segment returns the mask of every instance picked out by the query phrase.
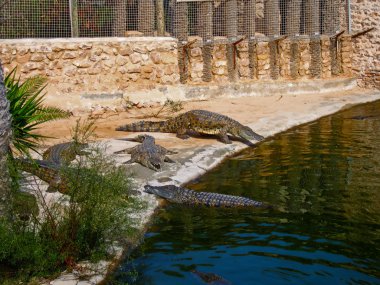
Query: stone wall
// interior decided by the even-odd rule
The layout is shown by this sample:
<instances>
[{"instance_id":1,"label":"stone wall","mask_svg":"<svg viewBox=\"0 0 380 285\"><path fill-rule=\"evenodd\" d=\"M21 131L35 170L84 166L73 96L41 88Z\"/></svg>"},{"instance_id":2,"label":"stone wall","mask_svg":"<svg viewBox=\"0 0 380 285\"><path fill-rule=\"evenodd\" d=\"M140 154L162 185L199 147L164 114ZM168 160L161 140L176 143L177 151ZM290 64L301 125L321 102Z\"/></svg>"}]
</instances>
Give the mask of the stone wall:
<instances>
[{"instance_id":1,"label":"stone wall","mask_svg":"<svg viewBox=\"0 0 380 285\"><path fill-rule=\"evenodd\" d=\"M0 44L0 57L7 72L17 67L22 79L35 75L43 75L49 79L47 100L52 102L59 101L61 105L68 101L74 105L82 98L89 98L93 96L104 99L122 98L126 94L133 94L134 90L153 89L160 85L173 85L179 83L179 75L177 59L177 41L172 38L140 38L114 38L46 39L2 40ZM64 106L70 109L70 103Z\"/></svg>"},{"instance_id":2,"label":"stone wall","mask_svg":"<svg viewBox=\"0 0 380 285\"><path fill-rule=\"evenodd\" d=\"M359 77L358 84L363 87L376 88L380 89L380 11L380 0L351 0L351 13L352 33L358 32L373 27L376 29L366 34L353 39L353 70Z\"/></svg>"},{"instance_id":3,"label":"stone wall","mask_svg":"<svg viewBox=\"0 0 380 285\"><path fill-rule=\"evenodd\" d=\"M305 36L294 38L287 38L273 39L262 37L250 43L246 39L237 44L234 53L235 58L231 61L233 70L230 71L228 67L227 50L227 40L220 39L214 45L211 64L211 82L217 83L233 81L238 82L244 82L260 80L294 80L320 78L325 79L336 77L347 77L351 76L351 64L352 56L351 37L347 34L338 36L337 43L328 36L321 36L316 40L311 41L309 37ZM198 37L196 43L190 46L185 53L189 56L188 61L188 70L181 70L187 74L183 77L186 78L185 84L205 84L203 77L205 65L203 64L202 47L202 39ZM337 61L337 67L333 74L332 59L334 56ZM229 77L229 72L234 72L233 76ZM310 72L315 69L319 72ZM193 41L195 37L188 40Z\"/></svg>"},{"instance_id":4,"label":"stone wall","mask_svg":"<svg viewBox=\"0 0 380 285\"><path fill-rule=\"evenodd\" d=\"M291 38L271 38L261 37L251 42L241 39L235 43L229 43L226 38L220 37L211 45L204 47L200 37L189 38L189 44L178 46L177 40L172 38L140 38L46 39L5 40L0 43L0 58L8 72L16 66L22 79L35 75L45 76L49 79L47 102L69 109L80 107L91 107L95 104L108 105L107 100L121 103L127 99L136 103L164 101L168 97L174 100L183 100L188 98L183 83L189 86L215 86L233 83L247 83L272 80L291 80L326 79L337 77L349 77L351 73L351 59L352 53L351 36L343 35L338 38L338 44L331 45L331 38L323 35L312 40L306 36ZM338 61L339 71L332 72L332 53Z\"/></svg>"}]
</instances>

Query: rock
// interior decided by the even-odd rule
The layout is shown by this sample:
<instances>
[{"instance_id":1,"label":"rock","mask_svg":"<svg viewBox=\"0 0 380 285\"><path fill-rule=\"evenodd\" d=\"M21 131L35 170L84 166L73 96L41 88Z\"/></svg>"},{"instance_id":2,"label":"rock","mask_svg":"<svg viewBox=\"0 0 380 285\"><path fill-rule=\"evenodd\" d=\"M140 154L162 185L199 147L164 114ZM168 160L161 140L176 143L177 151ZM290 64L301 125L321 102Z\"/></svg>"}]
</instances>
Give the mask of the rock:
<instances>
[{"instance_id":1,"label":"rock","mask_svg":"<svg viewBox=\"0 0 380 285\"><path fill-rule=\"evenodd\" d=\"M29 48L25 48L21 47L23 48L18 48L17 50L17 54L20 56L22 56L28 53L29 53L30 49Z\"/></svg>"},{"instance_id":2,"label":"rock","mask_svg":"<svg viewBox=\"0 0 380 285\"><path fill-rule=\"evenodd\" d=\"M154 64L160 64L162 60L161 57L160 53L158 52L151 52L150 54L150 58Z\"/></svg>"},{"instance_id":3,"label":"rock","mask_svg":"<svg viewBox=\"0 0 380 285\"><path fill-rule=\"evenodd\" d=\"M223 61L219 60L217 61L216 61L214 65L216 66L214 67L218 67L227 66L227 61Z\"/></svg>"},{"instance_id":4,"label":"rock","mask_svg":"<svg viewBox=\"0 0 380 285\"><path fill-rule=\"evenodd\" d=\"M74 43L72 44L65 44L64 47L65 50L74 51L79 49L79 45Z\"/></svg>"},{"instance_id":5,"label":"rock","mask_svg":"<svg viewBox=\"0 0 380 285\"><path fill-rule=\"evenodd\" d=\"M247 58L240 60L240 64L245 67L249 66L249 59Z\"/></svg>"},{"instance_id":6,"label":"rock","mask_svg":"<svg viewBox=\"0 0 380 285\"><path fill-rule=\"evenodd\" d=\"M133 53L133 49L128 45L126 45L119 48L119 54L123 56L127 56Z\"/></svg>"},{"instance_id":7,"label":"rock","mask_svg":"<svg viewBox=\"0 0 380 285\"><path fill-rule=\"evenodd\" d=\"M147 62L149 60L149 56L146 54L142 54L141 57L143 62Z\"/></svg>"},{"instance_id":8,"label":"rock","mask_svg":"<svg viewBox=\"0 0 380 285\"><path fill-rule=\"evenodd\" d=\"M103 49L101 48L97 48L94 50L94 54L97 56L99 56L103 53Z\"/></svg>"},{"instance_id":9,"label":"rock","mask_svg":"<svg viewBox=\"0 0 380 285\"><path fill-rule=\"evenodd\" d=\"M75 66L78 68L87 68L91 66L91 63L89 61L85 60L81 61L74 61L73 64Z\"/></svg>"},{"instance_id":10,"label":"rock","mask_svg":"<svg viewBox=\"0 0 380 285\"><path fill-rule=\"evenodd\" d=\"M83 44L79 44L79 48L82 49L90 49L94 46L93 45L92 43L81 43Z\"/></svg>"},{"instance_id":11,"label":"rock","mask_svg":"<svg viewBox=\"0 0 380 285\"><path fill-rule=\"evenodd\" d=\"M161 79L161 83L165 84L173 82L173 78L172 80L171 76L167 75L164 75Z\"/></svg>"},{"instance_id":12,"label":"rock","mask_svg":"<svg viewBox=\"0 0 380 285\"><path fill-rule=\"evenodd\" d=\"M203 62L197 62L191 65L191 70L197 72L198 72L203 70Z\"/></svg>"},{"instance_id":13,"label":"rock","mask_svg":"<svg viewBox=\"0 0 380 285\"><path fill-rule=\"evenodd\" d=\"M113 60L104 60L103 63L104 67L112 68L115 64L115 61Z\"/></svg>"},{"instance_id":14,"label":"rock","mask_svg":"<svg viewBox=\"0 0 380 285\"><path fill-rule=\"evenodd\" d=\"M219 68L217 68L213 70L213 74L219 75L223 75L227 73L225 68L221 67Z\"/></svg>"},{"instance_id":15,"label":"rock","mask_svg":"<svg viewBox=\"0 0 380 285\"><path fill-rule=\"evenodd\" d=\"M199 47L195 47L197 48L192 48L190 53L191 57L198 57L202 55L202 49Z\"/></svg>"},{"instance_id":16,"label":"rock","mask_svg":"<svg viewBox=\"0 0 380 285\"><path fill-rule=\"evenodd\" d=\"M265 53L266 54L258 54L257 56L258 60L265 60L269 59L269 54Z\"/></svg>"},{"instance_id":17,"label":"rock","mask_svg":"<svg viewBox=\"0 0 380 285\"><path fill-rule=\"evenodd\" d=\"M24 64L21 69L21 72L25 73L29 72L33 70L43 70L44 68L44 64L40 62L29 62L25 64Z\"/></svg>"},{"instance_id":18,"label":"rock","mask_svg":"<svg viewBox=\"0 0 380 285\"><path fill-rule=\"evenodd\" d=\"M139 74L133 73L134 74L129 74L129 73L127 74L128 78L129 79L134 82L136 82L139 78Z\"/></svg>"},{"instance_id":19,"label":"rock","mask_svg":"<svg viewBox=\"0 0 380 285\"><path fill-rule=\"evenodd\" d=\"M135 64L141 62L142 59L141 54L137 53L134 53L129 56L129 57L132 63Z\"/></svg>"},{"instance_id":20,"label":"rock","mask_svg":"<svg viewBox=\"0 0 380 285\"><path fill-rule=\"evenodd\" d=\"M128 65L127 68L127 72L130 73L140 73L141 71L141 66L139 65Z\"/></svg>"},{"instance_id":21,"label":"rock","mask_svg":"<svg viewBox=\"0 0 380 285\"><path fill-rule=\"evenodd\" d=\"M222 59L226 58L226 56L225 51L218 51L214 53L216 59Z\"/></svg>"},{"instance_id":22,"label":"rock","mask_svg":"<svg viewBox=\"0 0 380 285\"><path fill-rule=\"evenodd\" d=\"M177 73L177 67L174 65L165 65L164 68L164 74L167 75L171 75L175 73L176 71Z\"/></svg>"},{"instance_id":23,"label":"rock","mask_svg":"<svg viewBox=\"0 0 380 285\"><path fill-rule=\"evenodd\" d=\"M147 53L147 49L145 45L143 46L134 46L133 49L134 52L142 54L146 54Z\"/></svg>"},{"instance_id":24,"label":"rock","mask_svg":"<svg viewBox=\"0 0 380 285\"><path fill-rule=\"evenodd\" d=\"M56 45L58 46L53 46L52 49L53 52L59 52L65 49L61 46Z\"/></svg>"},{"instance_id":25,"label":"rock","mask_svg":"<svg viewBox=\"0 0 380 285\"><path fill-rule=\"evenodd\" d=\"M150 66L145 66L141 67L141 72L146 73L152 73L153 72L153 68Z\"/></svg>"},{"instance_id":26,"label":"rock","mask_svg":"<svg viewBox=\"0 0 380 285\"><path fill-rule=\"evenodd\" d=\"M65 52L62 57L64 59L73 59L77 57L77 53L73 52Z\"/></svg>"},{"instance_id":27,"label":"rock","mask_svg":"<svg viewBox=\"0 0 380 285\"><path fill-rule=\"evenodd\" d=\"M163 52L162 54L161 52L161 57L163 65L164 64L177 64L178 60L178 58L174 55L171 53L167 52Z\"/></svg>"},{"instance_id":28,"label":"rock","mask_svg":"<svg viewBox=\"0 0 380 285\"><path fill-rule=\"evenodd\" d=\"M116 60L117 65L122 66L128 63L128 58L123 56L118 56L117 55Z\"/></svg>"},{"instance_id":29,"label":"rock","mask_svg":"<svg viewBox=\"0 0 380 285\"><path fill-rule=\"evenodd\" d=\"M100 69L102 68L96 67L92 68L89 68L87 71L89 75L93 75L100 74L102 70Z\"/></svg>"},{"instance_id":30,"label":"rock","mask_svg":"<svg viewBox=\"0 0 380 285\"><path fill-rule=\"evenodd\" d=\"M17 62L20 64L25 64L30 61L31 55L29 54L25 54L23 55L19 55L17 58Z\"/></svg>"},{"instance_id":31,"label":"rock","mask_svg":"<svg viewBox=\"0 0 380 285\"><path fill-rule=\"evenodd\" d=\"M40 62L44 60L45 58L45 56L37 53L35 54L33 54L30 59L31 61L36 62Z\"/></svg>"},{"instance_id":32,"label":"rock","mask_svg":"<svg viewBox=\"0 0 380 285\"><path fill-rule=\"evenodd\" d=\"M160 68L156 70L156 76L157 78L161 78L165 73L165 71L161 68Z\"/></svg>"},{"instance_id":33,"label":"rock","mask_svg":"<svg viewBox=\"0 0 380 285\"><path fill-rule=\"evenodd\" d=\"M77 74L76 73L77 69L74 67L68 67L70 68L65 68L63 71L64 74L69 77L72 77Z\"/></svg>"},{"instance_id":34,"label":"rock","mask_svg":"<svg viewBox=\"0 0 380 285\"><path fill-rule=\"evenodd\" d=\"M250 69L245 67L241 67L243 68L239 68L239 75L242 77L250 77Z\"/></svg>"}]
</instances>

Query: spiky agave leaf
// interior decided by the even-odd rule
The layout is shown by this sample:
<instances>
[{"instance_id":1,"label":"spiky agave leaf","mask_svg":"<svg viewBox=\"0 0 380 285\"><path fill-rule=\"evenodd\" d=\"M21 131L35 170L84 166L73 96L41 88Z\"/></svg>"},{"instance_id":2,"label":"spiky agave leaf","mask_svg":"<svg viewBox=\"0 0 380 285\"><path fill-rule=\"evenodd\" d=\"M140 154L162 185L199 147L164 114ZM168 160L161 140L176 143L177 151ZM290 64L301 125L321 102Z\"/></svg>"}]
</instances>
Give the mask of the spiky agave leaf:
<instances>
[{"instance_id":1,"label":"spiky agave leaf","mask_svg":"<svg viewBox=\"0 0 380 285\"><path fill-rule=\"evenodd\" d=\"M38 143L41 139L46 138L46 136L34 133L40 124L53 120L70 117L69 113L61 109L54 107L48 107L43 105L43 100L46 93L41 93L46 87L46 79L40 76L35 76L25 80L23 83L20 83L20 78L16 78L16 69L14 69L5 77L5 84L7 88L7 97L10 102L10 111L12 115L12 130L13 132L12 143L16 150L24 154L29 155L29 150L37 151Z\"/></svg>"}]
</instances>

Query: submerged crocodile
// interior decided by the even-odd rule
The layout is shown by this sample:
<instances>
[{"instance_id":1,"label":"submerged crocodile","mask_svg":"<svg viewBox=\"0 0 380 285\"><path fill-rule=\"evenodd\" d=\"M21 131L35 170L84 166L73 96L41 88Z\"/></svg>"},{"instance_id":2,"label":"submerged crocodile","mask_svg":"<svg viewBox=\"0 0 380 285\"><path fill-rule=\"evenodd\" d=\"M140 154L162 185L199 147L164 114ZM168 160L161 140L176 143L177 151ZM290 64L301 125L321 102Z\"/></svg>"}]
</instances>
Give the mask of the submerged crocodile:
<instances>
[{"instance_id":1,"label":"submerged crocodile","mask_svg":"<svg viewBox=\"0 0 380 285\"><path fill-rule=\"evenodd\" d=\"M194 205L203 205L211 207L250 207L271 208L271 206L266 204L262 202L256 201L248 198L230 195L216 193L206 192L199 192L185 188L172 185L157 186L145 185L143 190L147 193L154 194L169 201L174 203Z\"/></svg>"},{"instance_id":2,"label":"submerged crocodile","mask_svg":"<svg viewBox=\"0 0 380 285\"><path fill-rule=\"evenodd\" d=\"M205 283L207 284L214 285L232 285L232 283L231 282L216 274L211 272L203 272L196 270L192 270L191 272Z\"/></svg>"},{"instance_id":3,"label":"submerged crocodile","mask_svg":"<svg viewBox=\"0 0 380 285\"><path fill-rule=\"evenodd\" d=\"M227 134L246 140L262 140L264 137L256 133L249 127L243 125L229 117L216 113L204 110L192 110L165 121L154 122L148 121L142 121L117 127L116 131L134 131L163 132L176 133L179 138L185 139L189 137L188 133L193 132L203 134L217 135L221 141L229 145L231 142Z\"/></svg>"},{"instance_id":4,"label":"submerged crocodile","mask_svg":"<svg viewBox=\"0 0 380 285\"><path fill-rule=\"evenodd\" d=\"M127 153L131 154L131 159L124 163L131 163L138 162L144 166L157 171L161 170L164 162L168 162L172 163L175 162L168 157L167 158L167 154L174 154L175 152L170 151L163 147L159 145L155 144L155 138L149 135L144 134L138 136L133 139L127 139L133 141L140 142L141 144L131 148L126 149L121 151L115 152L116 154L123 153Z\"/></svg>"},{"instance_id":5,"label":"submerged crocodile","mask_svg":"<svg viewBox=\"0 0 380 285\"><path fill-rule=\"evenodd\" d=\"M68 189L67 188L67 183L66 179L62 178L60 174L60 168L61 166L49 161L44 160L32 159L20 159L16 158L15 160L18 166L21 170L29 173L38 177L42 180L48 183L49 185L48 191L51 192L58 191L62 193L66 193Z\"/></svg>"}]
</instances>

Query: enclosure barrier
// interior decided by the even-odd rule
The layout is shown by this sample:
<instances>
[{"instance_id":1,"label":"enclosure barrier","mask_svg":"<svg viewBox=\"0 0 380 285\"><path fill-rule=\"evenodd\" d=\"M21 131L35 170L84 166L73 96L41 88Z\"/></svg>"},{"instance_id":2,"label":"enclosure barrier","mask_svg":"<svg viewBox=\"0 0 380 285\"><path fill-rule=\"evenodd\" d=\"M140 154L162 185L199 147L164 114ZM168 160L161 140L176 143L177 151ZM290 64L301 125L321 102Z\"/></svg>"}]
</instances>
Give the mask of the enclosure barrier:
<instances>
[{"instance_id":1,"label":"enclosure barrier","mask_svg":"<svg viewBox=\"0 0 380 285\"><path fill-rule=\"evenodd\" d=\"M173 0L32 0L2 0L0 35L5 38L28 37L93 37L116 36L120 39L139 36L149 37L158 36L177 39L176 52L179 79L180 83L227 82L271 79L328 78L332 76L349 75L351 59L350 36L345 33L345 19L344 6L340 0ZM64 63L68 60L80 58L87 63L78 69L78 63L73 61L66 75L72 73L84 76L92 76L95 70L107 69L107 60L91 62L95 55L82 52L73 57L69 52L54 55L55 60L51 60L49 52L36 57L33 47L21 55L17 48L14 54L9 54L6 48L2 50L1 56L4 64L11 66L28 63L21 72L39 73L52 77L63 72L53 72L56 68L51 61ZM135 63L133 58L119 59L127 65ZM162 83L161 79L153 78L153 82ZM122 74L123 67L113 72ZM137 71L131 78L136 78ZM129 41L128 45L133 49Z\"/></svg>"}]
</instances>

